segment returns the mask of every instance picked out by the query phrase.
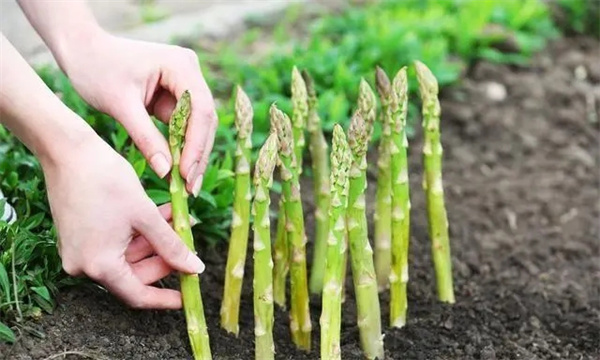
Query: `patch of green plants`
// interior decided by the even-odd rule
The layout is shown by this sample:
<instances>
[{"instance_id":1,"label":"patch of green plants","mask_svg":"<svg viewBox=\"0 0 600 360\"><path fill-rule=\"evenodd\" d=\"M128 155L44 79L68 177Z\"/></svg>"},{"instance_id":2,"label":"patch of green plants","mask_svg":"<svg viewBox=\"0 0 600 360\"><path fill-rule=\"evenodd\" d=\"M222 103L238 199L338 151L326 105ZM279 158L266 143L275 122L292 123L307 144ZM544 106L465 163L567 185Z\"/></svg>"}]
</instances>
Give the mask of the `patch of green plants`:
<instances>
[{"instance_id":1,"label":"patch of green plants","mask_svg":"<svg viewBox=\"0 0 600 360\"><path fill-rule=\"evenodd\" d=\"M563 27L569 32L579 34L588 34L596 37L600 37L600 2L593 0L554 0L553 2L558 8L559 13L558 15L559 21L564 21Z\"/></svg>"},{"instance_id":2,"label":"patch of green plants","mask_svg":"<svg viewBox=\"0 0 600 360\"><path fill-rule=\"evenodd\" d=\"M237 41L225 43L215 52L198 51L207 68L218 70L217 75L209 76L211 88L220 95L230 95L234 84L241 84L251 98L256 99L255 108L256 118L254 140L259 144L267 138L269 125L268 110L271 103L276 102L283 111L291 110L289 70L293 65L310 70L315 79L315 89L321 94L319 108L325 131L330 134L334 123L346 124L351 116L351 105L348 99L356 98L360 76L368 74L367 79L373 81L372 69L377 65L386 71L392 71L398 63L410 63L419 59L429 64L441 87L457 82L471 62L482 59L505 63L524 64L533 53L543 48L547 40L559 35L546 4L539 0L404 0L400 1L372 1L363 6L349 5L334 16L323 16L305 19L298 15L298 8L294 7L271 29L250 28L248 34ZM247 49L265 42L264 38L274 42L266 53L253 57L251 52L241 54L240 49ZM418 112L416 103L409 103L409 137L414 133L414 121ZM294 32L303 33L297 39L285 35ZM379 138L381 128L376 127L374 137ZM417 89L412 83L409 91L414 95Z\"/></svg>"}]
</instances>

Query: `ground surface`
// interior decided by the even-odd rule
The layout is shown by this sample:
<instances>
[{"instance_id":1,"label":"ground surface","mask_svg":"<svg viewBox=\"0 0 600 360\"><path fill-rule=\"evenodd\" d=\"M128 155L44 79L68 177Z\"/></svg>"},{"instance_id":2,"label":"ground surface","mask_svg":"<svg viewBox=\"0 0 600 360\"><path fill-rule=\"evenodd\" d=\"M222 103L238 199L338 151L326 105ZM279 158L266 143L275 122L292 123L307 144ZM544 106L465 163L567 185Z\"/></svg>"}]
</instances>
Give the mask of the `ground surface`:
<instances>
[{"instance_id":1,"label":"ground surface","mask_svg":"<svg viewBox=\"0 0 600 360\"><path fill-rule=\"evenodd\" d=\"M451 226L457 302L454 306L443 306L435 300L433 275L420 181L420 140L413 140L411 153L413 212L408 325L399 331L386 328L385 345L389 359L599 359L600 318L599 195L598 111L600 102L600 46L591 39L568 39L559 41L537 57L532 67L518 68L480 63L471 70L462 84L445 92L442 104L446 194ZM184 319L180 312L136 312L125 309L111 296L94 287L73 289L60 294L60 306L54 315L43 317L40 327L46 334L44 340L25 335L15 346L0 345L0 357L7 359L43 359L63 351L76 350L110 359L189 359ZM245 283L242 307L240 338L236 339L218 329L219 307L223 283L224 251L203 254L209 270L202 277L203 294L215 359L253 359L252 307L250 281ZM314 351L308 355L297 352L290 346L286 314L276 312L275 339L278 359L317 359L319 302L313 299ZM344 359L360 359L352 289L350 285L344 312L342 342ZM387 321L387 295L382 297L383 320ZM305 197L310 198L310 187L307 182ZM507 90L505 99L498 86Z\"/></svg>"}]
</instances>

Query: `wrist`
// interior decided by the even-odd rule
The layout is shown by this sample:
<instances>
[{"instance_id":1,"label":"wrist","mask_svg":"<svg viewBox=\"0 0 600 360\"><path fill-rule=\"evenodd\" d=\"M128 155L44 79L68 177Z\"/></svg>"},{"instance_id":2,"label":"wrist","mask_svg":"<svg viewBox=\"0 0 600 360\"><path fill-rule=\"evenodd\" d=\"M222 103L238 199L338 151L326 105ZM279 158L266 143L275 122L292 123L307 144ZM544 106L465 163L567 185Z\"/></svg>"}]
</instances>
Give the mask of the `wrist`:
<instances>
[{"instance_id":1,"label":"wrist","mask_svg":"<svg viewBox=\"0 0 600 360\"><path fill-rule=\"evenodd\" d=\"M44 133L44 135L39 137L32 149L44 169L59 166L73 156L80 154L85 147L98 141L102 141L88 124L74 113L69 111L58 119L54 119L50 122L55 125Z\"/></svg>"},{"instance_id":2,"label":"wrist","mask_svg":"<svg viewBox=\"0 0 600 360\"><path fill-rule=\"evenodd\" d=\"M77 57L83 55L89 55L89 49L105 42L109 38L110 34L105 31L96 23L84 25L82 30L72 31L65 29L62 31L58 31L54 34L49 42L49 46L57 63L64 72L68 75L72 66L76 61Z\"/></svg>"}]
</instances>

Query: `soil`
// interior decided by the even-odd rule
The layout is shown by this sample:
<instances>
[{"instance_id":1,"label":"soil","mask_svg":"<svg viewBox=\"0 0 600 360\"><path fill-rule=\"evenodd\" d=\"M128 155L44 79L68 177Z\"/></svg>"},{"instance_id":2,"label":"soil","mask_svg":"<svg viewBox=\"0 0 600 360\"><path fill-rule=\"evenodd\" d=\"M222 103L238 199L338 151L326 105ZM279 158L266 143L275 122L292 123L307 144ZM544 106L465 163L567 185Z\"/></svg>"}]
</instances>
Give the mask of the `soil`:
<instances>
[{"instance_id":1,"label":"soil","mask_svg":"<svg viewBox=\"0 0 600 360\"><path fill-rule=\"evenodd\" d=\"M450 225L457 304L447 305L437 302L421 186L420 131L411 143L412 227L408 325L401 329L385 328L386 356L390 359L600 359L600 271L598 111L600 104L600 47L596 39L568 38L556 42L536 57L531 66L519 67L478 63L471 68L462 83L445 91L442 96L445 188ZM127 309L109 294L94 286L83 286L61 292L57 312L41 319L38 325L45 334L44 339L25 335L14 346L0 345L2 359L44 359L65 351L78 351L102 359L190 359L184 318L180 312L134 311ZM239 339L229 335L218 327L225 258L225 249L205 250L203 257L209 266L202 278L202 288L214 359L253 359L253 325L251 281L244 283ZM291 347L286 313L276 311L275 334L277 359L318 359L318 321L320 306L318 299L312 299L313 333L313 351L307 355ZM352 286L349 281L343 316L342 349L344 359L361 359ZM382 294L382 319L387 326L388 295ZM310 182L303 186L306 200L311 197ZM306 218L308 230L313 226L312 214ZM372 182L368 194L373 200L375 186ZM309 214L314 207L308 201L304 207ZM81 354L55 358L84 358Z\"/></svg>"}]
</instances>

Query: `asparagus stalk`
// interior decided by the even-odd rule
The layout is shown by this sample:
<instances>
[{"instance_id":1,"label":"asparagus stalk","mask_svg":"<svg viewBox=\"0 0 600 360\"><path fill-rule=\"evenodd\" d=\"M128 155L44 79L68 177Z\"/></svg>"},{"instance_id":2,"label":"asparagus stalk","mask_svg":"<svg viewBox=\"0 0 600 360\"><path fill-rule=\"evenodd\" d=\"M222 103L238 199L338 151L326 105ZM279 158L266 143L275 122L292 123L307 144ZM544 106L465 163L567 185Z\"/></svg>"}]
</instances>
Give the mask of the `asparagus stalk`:
<instances>
[{"instance_id":1,"label":"asparagus stalk","mask_svg":"<svg viewBox=\"0 0 600 360\"><path fill-rule=\"evenodd\" d=\"M408 256L410 233L410 203L408 173L407 151L408 145L405 128L406 124L408 93L408 87L406 67L402 67L394 78L392 86L392 106L393 117L391 127L391 145L390 149L391 159L392 199L392 266L390 276L390 320L391 326L400 328L406 324L407 301L408 263Z\"/></svg>"},{"instance_id":2,"label":"asparagus stalk","mask_svg":"<svg viewBox=\"0 0 600 360\"><path fill-rule=\"evenodd\" d=\"M294 151L299 176L302 172L302 164L305 141L304 132L308 115L307 90L302 76L295 65L292 72L292 83L291 88L293 108L292 124L293 128ZM286 298L285 294L287 274L289 270L289 258L287 244L286 232L284 231L286 222L286 216L284 208L283 201L280 201L278 213L278 219L277 232L275 244L275 266L274 270L275 282L274 280L275 302L280 306L285 308Z\"/></svg>"},{"instance_id":3,"label":"asparagus stalk","mask_svg":"<svg viewBox=\"0 0 600 360\"><path fill-rule=\"evenodd\" d=\"M291 292L290 327L294 343L301 349L310 351L311 345L311 332L312 328L309 309L309 302L305 250L306 240L302 205L300 191L299 176L294 151L294 144L290 119L273 104L270 110L271 120L277 133L279 144L279 155L281 166L282 187L286 217L286 234L288 242L290 258L290 284Z\"/></svg>"},{"instance_id":4,"label":"asparagus stalk","mask_svg":"<svg viewBox=\"0 0 600 360\"><path fill-rule=\"evenodd\" d=\"M284 201L282 197L279 202L277 227L273 253L274 260L273 279L274 302L282 308L286 308L286 291L287 277L289 270L289 253L286 230L285 211Z\"/></svg>"},{"instance_id":5,"label":"asparagus stalk","mask_svg":"<svg viewBox=\"0 0 600 360\"><path fill-rule=\"evenodd\" d=\"M359 89L358 103L359 111L365 123L367 135L367 148L372 135L374 122L376 117L376 99L372 90L367 81L363 78L361 78ZM348 258L348 253L345 252L343 262L344 274L346 273ZM342 291L342 301L344 304L346 295L345 286L345 282L344 280ZM348 244L348 234L345 235L346 246Z\"/></svg>"},{"instance_id":6,"label":"asparagus stalk","mask_svg":"<svg viewBox=\"0 0 600 360\"><path fill-rule=\"evenodd\" d=\"M305 137L304 133L308 117L309 110L307 90L305 82L301 74L294 65L292 73L291 96L293 107L292 121L294 146L294 151L296 160L298 175L302 174L303 166L303 155L305 144Z\"/></svg>"},{"instance_id":7,"label":"asparagus stalk","mask_svg":"<svg viewBox=\"0 0 600 360\"><path fill-rule=\"evenodd\" d=\"M190 93L186 89L177 103L169 125L169 146L173 161L170 183L170 190L172 206L174 229L191 251L195 251L194 241L190 225L190 220L187 199L188 195L185 188L185 183L180 174L179 165L188 119L191 112ZM195 360L208 360L212 359L208 334L200 290L200 283L198 274L181 274L180 278L184 312L186 318L188 335Z\"/></svg>"},{"instance_id":8,"label":"asparagus stalk","mask_svg":"<svg viewBox=\"0 0 600 360\"><path fill-rule=\"evenodd\" d=\"M389 279L391 264L391 181L390 170L391 163L390 161L391 127L390 129L391 117L390 106L392 93L390 81L384 70L377 66L376 71L376 85L382 106L382 112L380 117L380 121L383 129L381 138L378 148L378 159L377 163L378 167L376 197L376 204L374 216L374 238L375 252L374 256L377 279L379 291L383 291L389 287Z\"/></svg>"},{"instance_id":9,"label":"asparagus stalk","mask_svg":"<svg viewBox=\"0 0 600 360\"><path fill-rule=\"evenodd\" d=\"M441 142L440 123L441 108L438 98L438 84L436 78L423 62L416 61L416 70L422 104L424 139L423 156L425 172L423 187L426 193L429 230L432 246L432 251L436 277L438 297L441 302L455 303L453 286L452 265L448 229L448 221L445 206L442 176L442 164L443 150Z\"/></svg>"},{"instance_id":10,"label":"asparagus stalk","mask_svg":"<svg viewBox=\"0 0 600 360\"><path fill-rule=\"evenodd\" d=\"M236 114L235 123L237 132L236 169L233 211L233 216L226 269L224 291L221 309L221 326L227 331L237 336L239 331L238 323L241 291L244 273L249 227L251 191L250 184L250 168L252 144L251 140L253 111L250 99L239 86L237 92L235 110Z\"/></svg>"},{"instance_id":11,"label":"asparagus stalk","mask_svg":"<svg viewBox=\"0 0 600 360\"><path fill-rule=\"evenodd\" d=\"M302 75L306 85L308 95L309 115L307 125L309 136L309 149L311 157L315 203L315 230L314 251L309 283L309 289L312 294L321 294L323 286L323 280L325 265L327 244L327 240L329 229L329 217L328 217L330 197L328 145L322 130L321 121L317 109L317 98L313 80L308 71L303 71Z\"/></svg>"},{"instance_id":12,"label":"asparagus stalk","mask_svg":"<svg viewBox=\"0 0 600 360\"><path fill-rule=\"evenodd\" d=\"M254 179L255 193L252 209L252 214L255 220L253 225L254 239L254 268L253 297L255 325L255 360L262 360L274 359L273 324L273 279L272 275L273 263L271 256L270 221L269 214L270 198L269 194L272 183L273 173L276 163L278 144L277 135L272 133L260 150L255 169Z\"/></svg>"},{"instance_id":13,"label":"asparagus stalk","mask_svg":"<svg viewBox=\"0 0 600 360\"><path fill-rule=\"evenodd\" d=\"M344 239L346 232L346 215L349 189L348 176L351 159L345 134L340 125L336 124L333 131L331 162L331 204L329 213L330 231L327 243L327 255L322 302L322 311L320 319L321 335L321 345L320 354L322 360L341 360L340 338L341 322L341 310L343 271L343 258L346 248Z\"/></svg>"},{"instance_id":14,"label":"asparagus stalk","mask_svg":"<svg viewBox=\"0 0 600 360\"><path fill-rule=\"evenodd\" d=\"M365 206L365 190L367 186L367 179L366 175L367 165L366 155L369 137L369 128L360 113L356 113L352 118L348 132L348 142L352 156L352 160L349 172L349 189L347 215L347 232L350 249L352 272L357 306L358 322L360 333L361 347L367 359L383 359L384 355L383 340L381 327L379 297L373 260L373 252L369 242Z\"/></svg>"}]
</instances>

